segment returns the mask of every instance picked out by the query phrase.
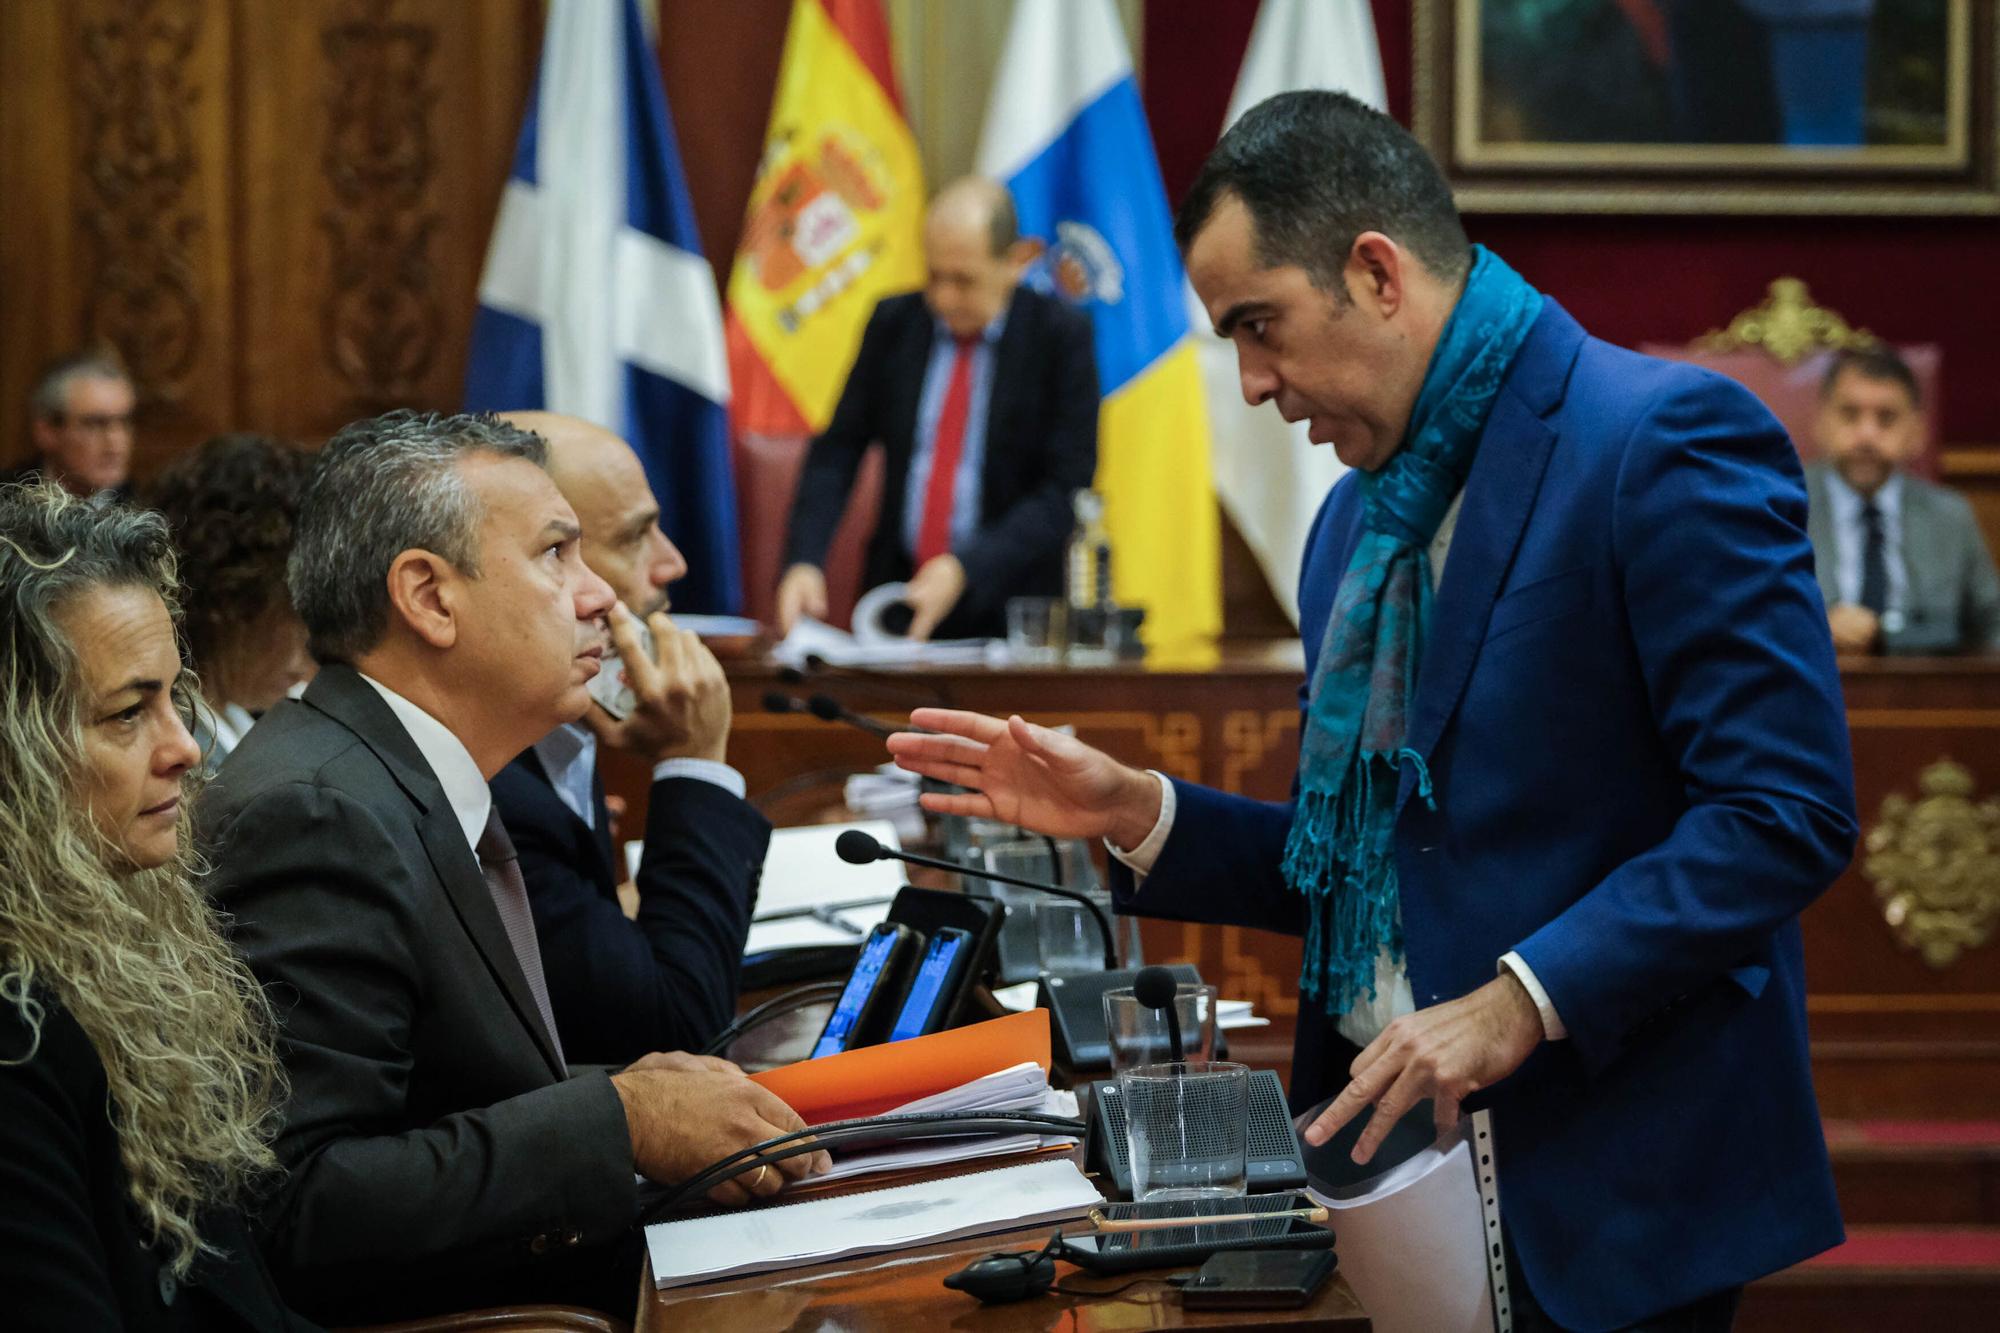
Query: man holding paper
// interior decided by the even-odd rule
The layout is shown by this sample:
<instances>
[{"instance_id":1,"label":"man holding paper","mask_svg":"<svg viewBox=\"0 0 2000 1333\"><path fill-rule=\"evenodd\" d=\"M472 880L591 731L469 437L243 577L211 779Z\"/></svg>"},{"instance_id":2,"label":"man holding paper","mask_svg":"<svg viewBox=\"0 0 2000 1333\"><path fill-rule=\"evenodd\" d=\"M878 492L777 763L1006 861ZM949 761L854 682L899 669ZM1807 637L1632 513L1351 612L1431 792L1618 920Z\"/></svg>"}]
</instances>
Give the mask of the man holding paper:
<instances>
[{"instance_id":1,"label":"man holding paper","mask_svg":"<svg viewBox=\"0 0 2000 1333\"><path fill-rule=\"evenodd\" d=\"M1294 800L1261 803L1138 771L1041 726L927 708L889 745L904 766L976 791L923 798L931 810L987 815L1060 836L1105 836L1118 856L1113 888L1127 911L1289 931L1306 937L1293 1095L1299 1107L1334 1098L1306 1135L1316 1144L1373 1105L1355 1157L1366 1161L1394 1121L1428 1097L1446 1124L1466 1105L1491 1107L1515 1328L1727 1328L1741 1285L1837 1243L1842 1233L1807 1063L1798 914L1847 864L1856 831L1846 731L1823 607L1814 584L1799 463L1781 428L1746 392L1715 375L1626 353L1594 339L1488 250L1470 246L1438 169L1400 126L1347 96L1288 93L1254 108L1223 138L1182 207L1177 229L1192 281L1218 332L1236 344L1244 397L1304 421L1353 468L1324 504L1307 545L1299 598L1308 669Z\"/></svg>"}]
</instances>

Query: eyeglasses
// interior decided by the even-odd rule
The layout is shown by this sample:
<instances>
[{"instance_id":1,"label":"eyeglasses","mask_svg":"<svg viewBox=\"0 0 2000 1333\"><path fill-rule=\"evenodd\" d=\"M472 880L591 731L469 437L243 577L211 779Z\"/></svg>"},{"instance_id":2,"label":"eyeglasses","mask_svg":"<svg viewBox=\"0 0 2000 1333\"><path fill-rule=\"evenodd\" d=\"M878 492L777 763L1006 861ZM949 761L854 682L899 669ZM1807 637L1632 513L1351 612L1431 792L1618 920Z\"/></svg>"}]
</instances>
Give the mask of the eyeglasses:
<instances>
[{"instance_id":1,"label":"eyeglasses","mask_svg":"<svg viewBox=\"0 0 2000 1333\"><path fill-rule=\"evenodd\" d=\"M128 413L119 415L99 414L70 416L66 418L66 424L83 433L95 435L109 434L115 431L132 431L135 415Z\"/></svg>"}]
</instances>

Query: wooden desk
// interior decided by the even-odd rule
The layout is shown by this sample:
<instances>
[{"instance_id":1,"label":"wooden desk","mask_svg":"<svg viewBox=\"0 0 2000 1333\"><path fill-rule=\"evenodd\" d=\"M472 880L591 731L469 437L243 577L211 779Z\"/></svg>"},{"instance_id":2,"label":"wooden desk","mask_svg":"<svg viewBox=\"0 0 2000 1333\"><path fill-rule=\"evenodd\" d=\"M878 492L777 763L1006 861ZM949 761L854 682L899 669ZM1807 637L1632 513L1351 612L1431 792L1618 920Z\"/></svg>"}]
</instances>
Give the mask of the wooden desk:
<instances>
[{"instance_id":1,"label":"wooden desk","mask_svg":"<svg viewBox=\"0 0 2000 1333\"><path fill-rule=\"evenodd\" d=\"M1372 1326L1343 1276L1337 1271L1306 1308L1292 1311L1184 1312L1176 1290L1158 1281L1139 1282L1115 1297L1051 1294L1008 1305L983 1306L971 1297L942 1287L943 1277L990 1253L1039 1249L1055 1227L1046 1226L665 1291L654 1289L649 1263L642 1273L634 1333L659 1333L682 1329L834 1331L945 1329L1005 1333L1060 1329L1070 1333L1107 1333L1111 1330L1194 1328L1248 1330L1276 1327L1361 1333ZM1087 1290L1112 1291L1142 1274L1097 1277L1059 1262L1057 1282ZM1191 1271L1188 1266L1157 1270L1158 1277ZM883 1183L862 1180L853 1186L863 1190ZM1089 1228L1072 1222L1067 1230Z\"/></svg>"}]
</instances>

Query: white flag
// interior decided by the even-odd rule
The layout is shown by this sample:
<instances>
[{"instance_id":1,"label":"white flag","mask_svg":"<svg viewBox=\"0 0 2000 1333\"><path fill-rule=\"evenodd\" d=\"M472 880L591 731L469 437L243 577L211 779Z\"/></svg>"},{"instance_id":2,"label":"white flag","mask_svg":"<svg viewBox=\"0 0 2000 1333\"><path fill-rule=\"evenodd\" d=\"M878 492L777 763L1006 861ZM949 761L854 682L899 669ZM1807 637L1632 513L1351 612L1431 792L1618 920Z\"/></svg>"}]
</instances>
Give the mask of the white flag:
<instances>
[{"instance_id":1,"label":"white flag","mask_svg":"<svg viewBox=\"0 0 2000 1333\"><path fill-rule=\"evenodd\" d=\"M1298 619L1297 586L1304 544L1321 502L1345 469L1330 445L1314 446L1307 441L1308 423L1287 424L1268 403L1253 409L1243 400L1234 345L1212 336L1212 325L1189 287L1190 318L1196 330L1211 422L1215 485L1219 498L1261 565L1277 599L1296 625ZM1386 110L1383 72L1368 0L1263 0L1224 123L1225 131L1253 105L1284 91L1315 89L1344 91L1379 110Z\"/></svg>"}]
</instances>

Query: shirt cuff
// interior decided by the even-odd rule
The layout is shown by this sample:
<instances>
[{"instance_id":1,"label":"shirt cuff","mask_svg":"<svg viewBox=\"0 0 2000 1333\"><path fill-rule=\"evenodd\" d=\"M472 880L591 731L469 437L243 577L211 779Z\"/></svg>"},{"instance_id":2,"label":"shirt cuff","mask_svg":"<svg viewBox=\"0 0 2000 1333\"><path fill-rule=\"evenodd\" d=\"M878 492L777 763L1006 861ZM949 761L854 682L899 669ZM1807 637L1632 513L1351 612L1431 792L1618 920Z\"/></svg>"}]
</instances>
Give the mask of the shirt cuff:
<instances>
[{"instance_id":1,"label":"shirt cuff","mask_svg":"<svg viewBox=\"0 0 2000 1333\"><path fill-rule=\"evenodd\" d=\"M1510 951L1499 960L1496 970L1504 969L1511 972L1527 991L1539 1014L1546 1039L1552 1041L1565 1040L1567 1031L1548 994L1523 958L1516 951Z\"/></svg>"},{"instance_id":2,"label":"shirt cuff","mask_svg":"<svg viewBox=\"0 0 2000 1333\"><path fill-rule=\"evenodd\" d=\"M652 781L657 782L670 778L690 778L715 784L741 800L747 791L746 781L738 771L724 762L694 757L675 757L659 761L652 771Z\"/></svg>"},{"instance_id":3,"label":"shirt cuff","mask_svg":"<svg viewBox=\"0 0 2000 1333\"><path fill-rule=\"evenodd\" d=\"M1108 852L1131 870L1136 877L1142 879L1151 872L1171 831L1176 809L1176 798L1173 783L1157 770L1148 770L1159 782L1161 789L1161 809L1155 825L1139 845L1128 851L1119 848L1108 839L1104 840Z\"/></svg>"}]
</instances>

